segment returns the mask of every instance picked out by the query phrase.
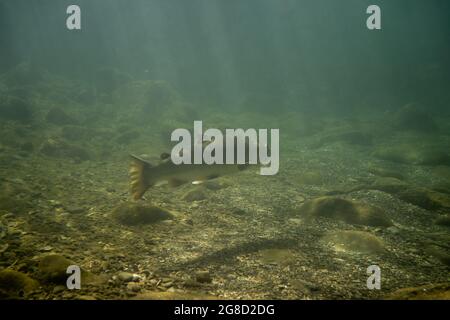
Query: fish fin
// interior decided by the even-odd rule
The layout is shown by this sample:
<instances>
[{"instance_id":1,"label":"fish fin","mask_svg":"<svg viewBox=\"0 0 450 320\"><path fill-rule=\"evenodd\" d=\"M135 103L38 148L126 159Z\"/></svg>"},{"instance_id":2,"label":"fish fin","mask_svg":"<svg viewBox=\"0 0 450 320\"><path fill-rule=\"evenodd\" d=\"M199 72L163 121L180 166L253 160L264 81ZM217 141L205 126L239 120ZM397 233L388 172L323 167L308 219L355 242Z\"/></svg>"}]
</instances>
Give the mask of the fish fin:
<instances>
[{"instance_id":1,"label":"fish fin","mask_svg":"<svg viewBox=\"0 0 450 320\"><path fill-rule=\"evenodd\" d=\"M192 181L192 184L195 185L199 185L205 182L202 180L195 180L197 181Z\"/></svg>"},{"instance_id":2,"label":"fish fin","mask_svg":"<svg viewBox=\"0 0 450 320\"><path fill-rule=\"evenodd\" d=\"M152 167L150 163L134 155L130 155L132 160L129 171L130 179L131 194L134 200L138 200L142 198L143 195L146 191L151 185L147 178L149 175L148 173L151 168Z\"/></svg>"},{"instance_id":3,"label":"fish fin","mask_svg":"<svg viewBox=\"0 0 450 320\"><path fill-rule=\"evenodd\" d=\"M168 180L168 183L170 187L177 187L186 183L186 181L179 179L173 178Z\"/></svg>"}]
</instances>

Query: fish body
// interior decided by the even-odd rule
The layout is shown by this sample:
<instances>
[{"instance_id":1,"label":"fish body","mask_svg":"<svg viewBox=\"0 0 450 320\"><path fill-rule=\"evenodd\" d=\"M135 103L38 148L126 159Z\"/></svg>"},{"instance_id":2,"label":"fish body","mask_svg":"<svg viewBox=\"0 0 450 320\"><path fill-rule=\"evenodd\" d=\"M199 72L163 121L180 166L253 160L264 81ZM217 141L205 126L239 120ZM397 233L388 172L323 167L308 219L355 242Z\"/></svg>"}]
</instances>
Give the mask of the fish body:
<instances>
[{"instance_id":1,"label":"fish body","mask_svg":"<svg viewBox=\"0 0 450 320\"><path fill-rule=\"evenodd\" d=\"M135 155L131 155L132 160L130 168L130 180L131 192L133 199L137 200L141 198L146 191L151 187L163 181L167 181L172 186L177 186L188 182L201 181L212 179L243 170L249 166L246 164L209 164L183 164L177 165L173 163L170 157L166 157L167 153L162 155L163 160L160 164L154 166L147 161Z\"/></svg>"}]
</instances>

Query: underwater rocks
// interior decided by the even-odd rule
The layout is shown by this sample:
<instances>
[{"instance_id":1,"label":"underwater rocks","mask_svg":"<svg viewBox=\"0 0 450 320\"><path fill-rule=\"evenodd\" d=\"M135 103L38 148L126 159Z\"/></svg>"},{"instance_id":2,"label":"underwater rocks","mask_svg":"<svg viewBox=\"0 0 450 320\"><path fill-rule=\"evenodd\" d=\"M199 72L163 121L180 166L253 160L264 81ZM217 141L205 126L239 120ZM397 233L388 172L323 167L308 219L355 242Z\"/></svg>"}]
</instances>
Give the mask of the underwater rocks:
<instances>
[{"instance_id":1,"label":"underwater rocks","mask_svg":"<svg viewBox=\"0 0 450 320\"><path fill-rule=\"evenodd\" d=\"M7 181L0 181L0 210L4 210L16 214L20 214L28 211L32 207L32 203L30 200L31 190L23 186L19 183Z\"/></svg>"},{"instance_id":2,"label":"underwater rocks","mask_svg":"<svg viewBox=\"0 0 450 320\"><path fill-rule=\"evenodd\" d=\"M195 201L200 201L206 199L207 197L204 191L200 188L196 188L185 193L182 197L183 200L186 201L192 202Z\"/></svg>"},{"instance_id":3,"label":"underwater rocks","mask_svg":"<svg viewBox=\"0 0 450 320\"><path fill-rule=\"evenodd\" d=\"M426 253L431 256L438 260L441 263L449 267L450 267L450 250L446 245L442 246L436 243L432 244L430 244L426 245L425 250Z\"/></svg>"},{"instance_id":4,"label":"underwater rocks","mask_svg":"<svg viewBox=\"0 0 450 320\"><path fill-rule=\"evenodd\" d=\"M374 235L368 232L362 231L336 231L328 234L324 236L322 240L326 243L332 245L336 251L349 251L361 253L380 253L384 251L384 245L381 239Z\"/></svg>"},{"instance_id":5,"label":"underwater rocks","mask_svg":"<svg viewBox=\"0 0 450 320\"><path fill-rule=\"evenodd\" d=\"M85 161L91 159L90 153L85 149L79 146L68 143L62 140L56 139L48 139L40 146L40 152L44 155L49 157L60 158L67 158L79 161Z\"/></svg>"},{"instance_id":6,"label":"underwater rocks","mask_svg":"<svg viewBox=\"0 0 450 320\"><path fill-rule=\"evenodd\" d=\"M272 249L268 249L260 250L259 253L261 257L262 262L266 263L267 264L273 264L286 265L294 262L295 260L295 256L291 250L287 249L281 249L276 248Z\"/></svg>"},{"instance_id":7,"label":"underwater rocks","mask_svg":"<svg viewBox=\"0 0 450 320\"><path fill-rule=\"evenodd\" d=\"M450 155L446 148L436 145L424 145L412 143L403 143L403 144L380 146L371 154L376 158L403 164L422 165L436 166L441 165L450 165Z\"/></svg>"},{"instance_id":8,"label":"underwater rocks","mask_svg":"<svg viewBox=\"0 0 450 320\"><path fill-rule=\"evenodd\" d=\"M77 265L77 264L61 255L55 254L49 254L51 255L46 255L40 258L38 266L38 270L40 278L43 283L52 284L63 285L65 286L69 274L67 274L67 268L72 265ZM81 268L81 279L82 283L92 285L99 285L106 282L105 277L97 276Z\"/></svg>"},{"instance_id":9,"label":"underwater rocks","mask_svg":"<svg viewBox=\"0 0 450 320\"><path fill-rule=\"evenodd\" d=\"M127 272L121 272L117 275L117 279L118 279L123 282L137 282L141 280L141 278L139 275Z\"/></svg>"},{"instance_id":10,"label":"underwater rocks","mask_svg":"<svg viewBox=\"0 0 450 320\"><path fill-rule=\"evenodd\" d=\"M212 282L212 278L210 272L208 271L197 271L195 274L195 280L199 283L210 283Z\"/></svg>"},{"instance_id":11,"label":"underwater rocks","mask_svg":"<svg viewBox=\"0 0 450 320\"><path fill-rule=\"evenodd\" d=\"M371 226L377 226L388 227L393 224L381 209L367 204L349 200L331 196L324 196L307 201L299 208L299 214L308 219L320 217L324 217L342 221L351 224L355 224Z\"/></svg>"},{"instance_id":12,"label":"underwater rocks","mask_svg":"<svg viewBox=\"0 0 450 320\"><path fill-rule=\"evenodd\" d=\"M32 119L33 115L32 108L28 102L22 99L13 97L8 97L0 99L0 118L8 120L13 120L18 121L24 123L30 123Z\"/></svg>"},{"instance_id":13,"label":"underwater rocks","mask_svg":"<svg viewBox=\"0 0 450 320\"><path fill-rule=\"evenodd\" d=\"M0 271L0 299L13 299L22 298L34 290L38 289L39 283L25 274L20 272L8 269L3 269L5 270Z\"/></svg>"},{"instance_id":14,"label":"underwater rocks","mask_svg":"<svg viewBox=\"0 0 450 320\"><path fill-rule=\"evenodd\" d=\"M158 222L164 220L172 219L173 218L172 214L167 211L162 209L155 206L146 205L135 203L124 203L113 209L112 216L122 224L132 226L146 224L150 224Z\"/></svg>"},{"instance_id":15,"label":"underwater rocks","mask_svg":"<svg viewBox=\"0 0 450 320\"><path fill-rule=\"evenodd\" d=\"M375 166L371 166L368 168L368 172L378 177L385 178L394 178L400 180L404 180L405 178L403 174L397 170L395 170L387 168Z\"/></svg>"},{"instance_id":16,"label":"underwater rocks","mask_svg":"<svg viewBox=\"0 0 450 320\"><path fill-rule=\"evenodd\" d=\"M375 190L382 191L391 194L404 201L428 210L446 209L450 209L450 196L447 194L432 190L411 185L408 184L395 178L376 178L373 183L365 188Z\"/></svg>"},{"instance_id":17,"label":"underwater rocks","mask_svg":"<svg viewBox=\"0 0 450 320\"><path fill-rule=\"evenodd\" d=\"M413 104L407 104L399 110L393 115L392 122L393 128L404 131L413 131L421 133L433 133L439 130L437 125L430 115L419 107Z\"/></svg>"},{"instance_id":18,"label":"underwater rocks","mask_svg":"<svg viewBox=\"0 0 450 320\"><path fill-rule=\"evenodd\" d=\"M423 285L425 286L415 287L403 288L396 291L384 297L384 299L393 300L450 300L450 283L438 283L440 284Z\"/></svg>"},{"instance_id":19,"label":"underwater rocks","mask_svg":"<svg viewBox=\"0 0 450 320\"><path fill-rule=\"evenodd\" d=\"M442 216L436 219L435 224L441 226L450 227L450 215L444 215L446 216Z\"/></svg>"},{"instance_id":20,"label":"underwater rocks","mask_svg":"<svg viewBox=\"0 0 450 320\"><path fill-rule=\"evenodd\" d=\"M156 291L146 291L132 298L134 300L215 300L219 299L219 297L199 292L189 291L191 292L178 292L162 291L164 292Z\"/></svg>"},{"instance_id":21,"label":"underwater rocks","mask_svg":"<svg viewBox=\"0 0 450 320\"><path fill-rule=\"evenodd\" d=\"M55 108L50 109L47 114L45 118L47 122L57 125L70 125L77 124L77 121L66 113L63 109L58 107L53 107Z\"/></svg>"},{"instance_id":22,"label":"underwater rocks","mask_svg":"<svg viewBox=\"0 0 450 320\"><path fill-rule=\"evenodd\" d=\"M54 283L65 284L68 276L66 272L68 267L75 264L73 262L60 255L49 255L42 257L39 263L38 267L39 273L42 278L44 282L50 283Z\"/></svg>"}]
</instances>

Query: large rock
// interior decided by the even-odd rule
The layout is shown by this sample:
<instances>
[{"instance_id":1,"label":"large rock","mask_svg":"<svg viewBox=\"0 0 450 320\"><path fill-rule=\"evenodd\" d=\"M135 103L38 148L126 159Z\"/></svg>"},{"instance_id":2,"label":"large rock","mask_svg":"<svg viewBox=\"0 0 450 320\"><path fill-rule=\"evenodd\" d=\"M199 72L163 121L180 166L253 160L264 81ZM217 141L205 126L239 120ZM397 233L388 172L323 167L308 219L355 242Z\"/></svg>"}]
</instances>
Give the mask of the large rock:
<instances>
[{"instance_id":1,"label":"large rock","mask_svg":"<svg viewBox=\"0 0 450 320\"><path fill-rule=\"evenodd\" d=\"M123 203L114 209L112 213L113 217L123 224L132 226L135 225L149 224L158 222L164 220L170 219L173 217L169 212L155 206L139 204L140 203Z\"/></svg>"},{"instance_id":2,"label":"large rock","mask_svg":"<svg viewBox=\"0 0 450 320\"><path fill-rule=\"evenodd\" d=\"M433 145L430 144L426 145L419 143L402 143L400 144L396 144L381 146L374 151L372 155L377 158L398 163L418 165L428 165L432 166L445 165L450 165L450 155L445 146Z\"/></svg>"},{"instance_id":3,"label":"large rock","mask_svg":"<svg viewBox=\"0 0 450 320\"><path fill-rule=\"evenodd\" d=\"M392 123L395 128L400 130L409 131L414 131L422 133L433 133L438 131L438 127L435 122L430 115L423 109L413 104L407 104L395 113L392 119Z\"/></svg>"},{"instance_id":4,"label":"large rock","mask_svg":"<svg viewBox=\"0 0 450 320\"><path fill-rule=\"evenodd\" d=\"M384 245L382 240L368 232L362 231L338 231L325 235L323 239L325 242L332 245L336 251L349 251L361 253L380 253L384 251Z\"/></svg>"},{"instance_id":5,"label":"large rock","mask_svg":"<svg viewBox=\"0 0 450 320\"><path fill-rule=\"evenodd\" d=\"M0 299L13 299L22 298L31 292L39 287L39 283L25 274L20 272L9 269L4 270L0 271Z\"/></svg>"},{"instance_id":6,"label":"large rock","mask_svg":"<svg viewBox=\"0 0 450 320\"><path fill-rule=\"evenodd\" d=\"M300 207L299 212L300 214L308 219L319 217L324 217L343 221L347 223L374 226L380 226L387 227L393 224L381 209L367 204L331 196L325 196L307 201Z\"/></svg>"},{"instance_id":7,"label":"large rock","mask_svg":"<svg viewBox=\"0 0 450 320\"><path fill-rule=\"evenodd\" d=\"M23 99L12 97L6 97L0 99L0 118L8 120L13 120L18 121L23 123L27 123L31 122L33 114L32 109L29 103Z\"/></svg>"},{"instance_id":8,"label":"large rock","mask_svg":"<svg viewBox=\"0 0 450 320\"><path fill-rule=\"evenodd\" d=\"M44 282L52 283L65 284L67 279L69 276L67 273L67 268L71 265L75 265L75 263L60 255L53 254L42 257L38 265L39 273L42 278Z\"/></svg>"},{"instance_id":9,"label":"large rock","mask_svg":"<svg viewBox=\"0 0 450 320\"><path fill-rule=\"evenodd\" d=\"M384 297L385 299L394 300L450 300L450 283L441 283L439 284L435 284L427 285L416 287L403 288L391 293Z\"/></svg>"},{"instance_id":10,"label":"large rock","mask_svg":"<svg viewBox=\"0 0 450 320\"><path fill-rule=\"evenodd\" d=\"M78 264L60 255L56 254L51 254L49 255L43 256L40 260L38 265L39 275L44 283L63 285L66 286L67 278L71 275L67 273L67 268L72 265L76 265ZM94 285L99 285L105 283L106 281L105 277L95 275L87 271L80 267L81 271L81 285L85 284Z\"/></svg>"}]
</instances>

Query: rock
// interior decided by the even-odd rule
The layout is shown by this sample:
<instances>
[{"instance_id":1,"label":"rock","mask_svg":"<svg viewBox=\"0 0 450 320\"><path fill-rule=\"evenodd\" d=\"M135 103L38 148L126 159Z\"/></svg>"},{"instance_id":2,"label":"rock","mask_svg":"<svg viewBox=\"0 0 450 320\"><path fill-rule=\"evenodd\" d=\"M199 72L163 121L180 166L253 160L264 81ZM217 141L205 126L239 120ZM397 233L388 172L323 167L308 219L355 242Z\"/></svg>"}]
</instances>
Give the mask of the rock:
<instances>
[{"instance_id":1,"label":"rock","mask_svg":"<svg viewBox=\"0 0 450 320\"><path fill-rule=\"evenodd\" d=\"M228 185L224 183L220 183L219 181L215 180L206 180L208 181L204 181L202 184L203 187L209 190L216 191L227 187Z\"/></svg>"},{"instance_id":2,"label":"rock","mask_svg":"<svg viewBox=\"0 0 450 320\"><path fill-rule=\"evenodd\" d=\"M436 218L435 224L438 225L443 226L450 227L450 216L448 215L444 215L446 216L442 216L437 219Z\"/></svg>"},{"instance_id":3,"label":"rock","mask_svg":"<svg viewBox=\"0 0 450 320\"><path fill-rule=\"evenodd\" d=\"M293 262L294 260L292 251L287 249L265 249L260 251L259 251L261 258L262 261L267 264L271 264L275 263L276 264L285 265Z\"/></svg>"},{"instance_id":4,"label":"rock","mask_svg":"<svg viewBox=\"0 0 450 320\"><path fill-rule=\"evenodd\" d=\"M372 189L382 191L387 193L394 194L407 189L409 186L408 184L396 178L392 177L382 177L380 178L376 178L370 186L369 188Z\"/></svg>"},{"instance_id":5,"label":"rock","mask_svg":"<svg viewBox=\"0 0 450 320\"><path fill-rule=\"evenodd\" d=\"M430 244L425 247L425 252L431 256L432 256L438 260L443 264L447 266L450 266L450 250L435 244Z\"/></svg>"},{"instance_id":6,"label":"rock","mask_svg":"<svg viewBox=\"0 0 450 320\"><path fill-rule=\"evenodd\" d=\"M66 113L63 109L58 107L54 107L47 112L46 119L47 122L57 125L64 125L75 124L78 122L77 121Z\"/></svg>"},{"instance_id":7,"label":"rock","mask_svg":"<svg viewBox=\"0 0 450 320\"><path fill-rule=\"evenodd\" d=\"M155 206L145 205L137 203L123 203L114 209L111 215L121 223L125 225L130 225L130 226L155 223L164 220L172 219L173 215L167 211Z\"/></svg>"},{"instance_id":8,"label":"rock","mask_svg":"<svg viewBox=\"0 0 450 320\"><path fill-rule=\"evenodd\" d=\"M380 146L372 153L373 156L380 159L405 164L437 166L442 165L446 166L450 165L450 155L444 146L443 147L436 145L416 143L406 143L394 145Z\"/></svg>"},{"instance_id":9,"label":"rock","mask_svg":"<svg viewBox=\"0 0 450 320\"><path fill-rule=\"evenodd\" d=\"M9 269L5 269L0 272L0 299L13 299L22 298L31 292L39 287L39 283L35 280L31 278L27 275L23 273Z\"/></svg>"},{"instance_id":10,"label":"rock","mask_svg":"<svg viewBox=\"0 0 450 320\"><path fill-rule=\"evenodd\" d=\"M368 232L362 231L336 231L338 232L333 232L324 236L323 240L327 243L332 245L336 251L350 251L362 253L380 253L384 251L384 245L382 241L377 237Z\"/></svg>"},{"instance_id":11,"label":"rock","mask_svg":"<svg viewBox=\"0 0 450 320\"><path fill-rule=\"evenodd\" d=\"M197 282L202 283L210 283L212 282L212 278L209 272L210 271L199 271L195 273L195 278Z\"/></svg>"},{"instance_id":12,"label":"rock","mask_svg":"<svg viewBox=\"0 0 450 320\"><path fill-rule=\"evenodd\" d=\"M127 290L128 290L132 292L139 292L141 291L143 286L140 284L134 282L131 282L127 283Z\"/></svg>"},{"instance_id":13,"label":"rock","mask_svg":"<svg viewBox=\"0 0 450 320\"><path fill-rule=\"evenodd\" d=\"M39 275L43 282L66 286L66 282L70 274L67 274L67 269L69 265L78 265L70 260L60 255L56 254L44 255L40 260L38 266ZM86 271L81 268L81 280L82 284L99 285L106 282L106 277L97 276Z\"/></svg>"},{"instance_id":14,"label":"rock","mask_svg":"<svg viewBox=\"0 0 450 320\"><path fill-rule=\"evenodd\" d=\"M91 157L89 152L82 147L70 144L63 141L62 140L48 139L41 145L40 152L46 156L50 157L61 158L68 158L81 161L89 160Z\"/></svg>"},{"instance_id":15,"label":"rock","mask_svg":"<svg viewBox=\"0 0 450 320\"><path fill-rule=\"evenodd\" d=\"M93 296L89 295L79 295L75 297L75 300L85 300L89 301L93 300L97 300L97 298Z\"/></svg>"},{"instance_id":16,"label":"rock","mask_svg":"<svg viewBox=\"0 0 450 320\"><path fill-rule=\"evenodd\" d=\"M399 180L403 180L406 178L400 172L388 169L387 168L377 167L371 166L373 167L368 168L368 171L372 174L379 177L386 178L393 178Z\"/></svg>"},{"instance_id":17,"label":"rock","mask_svg":"<svg viewBox=\"0 0 450 320\"><path fill-rule=\"evenodd\" d=\"M191 202L195 201L199 201L203 200L207 198L206 195L202 189L198 188L191 190L184 194L182 198L183 200Z\"/></svg>"},{"instance_id":18,"label":"rock","mask_svg":"<svg viewBox=\"0 0 450 320\"><path fill-rule=\"evenodd\" d=\"M426 111L414 104L407 104L395 113L392 120L393 127L400 130L409 131L413 131L421 133L433 133L438 131L438 126L430 115Z\"/></svg>"},{"instance_id":19,"label":"rock","mask_svg":"<svg viewBox=\"0 0 450 320\"><path fill-rule=\"evenodd\" d=\"M396 193L396 196L402 200L428 210L434 210L443 208L450 209L450 198L447 194L443 194L438 192L422 188L410 188Z\"/></svg>"},{"instance_id":20,"label":"rock","mask_svg":"<svg viewBox=\"0 0 450 320\"><path fill-rule=\"evenodd\" d=\"M58 294L64 292L66 289L67 291L67 286L59 285L58 285L54 287L52 292L54 293L52 294Z\"/></svg>"},{"instance_id":21,"label":"rock","mask_svg":"<svg viewBox=\"0 0 450 320\"><path fill-rule=\"evenodd\" d=\"M367 204L330 196L326 196L306 201L299 209L299 214L308 219L319 217L324 217L343 221L347 223L374 226L379 226L388 227L392 225L392 223L381 209Z\"/></svg>"},{"instance_id":22,"label":"rock","mask_svg":"<svg viewBox=\"0 0 450 320\"><path fill-rule=\"evenodd\" d=\"M290 281L290 285L296 290L301 292L304 294L309 294L312 292L319 291L320 287L315 284L301 279L294 279Z\"/></svg>"},{"instance_id":23,"label":"rock","mask_svg":"<svg viewBox=\"0 0 450 320\"><path fill-rule=\"evenodd\" d=\"M0 118L8 120L13 120L18 121L24 123L30 123L33 116L32 109L29 103L19 98L13 97L8 97L0 99Z\"/></svg>"},{"instance_id":24,"label":"rock","mask_svg":"<svg viewBox=\"0 0 450 320\"><path fill-rule=\"evenodd\" d=\"M450 283L441 283L439 284L435 284L427 285L416 287L403 288L389 294L384 297L384 299L395 300L450 300Z\"/></svg>"},{"instance_id":25,"label":"rock","mask_svg":"<svg viewBox=\"0 0 450 320\"><path fill-rule=\"evenodd\" d=\"M158 291L147 291L139 294L132 298L134 300L215 300L220 299L215 296L193 291L185 292L172 292L166 291L162 292Z\"/></svg>"},{"instance_id":26,"label":"rock","mask_svg":"<svg viewBox=\"0 0 450 320\"><path fill-rule=\"evenodd\" d=\"M43 280L48 283L52 283L65 284L67 279L69 275L66 273L69 266L76 264L62 256L58 255L47 255L42 257L38 265L39 273Z\"/></svg>"},{"instance_id":27,"label":"rock","mask_svg":"<svg viewBox=\"0 0 450 320\"><path fill-rule=\"evenodd\" d=\"M127 272L120 272L117 276L118 279L123 282L137 282L141 280L141 278L139 275Z\"/></svg>"},{"instance_id":28,"label":"rock","mask_svg":"<svg viewBox=\"0 0 450 320\"><path fill-rule=\"evenodd\" d=\"M66 211L73 214L80 214L85 212L87 210L83 207L75 206L65 206Z\"/></svg>"}]
</instances>

